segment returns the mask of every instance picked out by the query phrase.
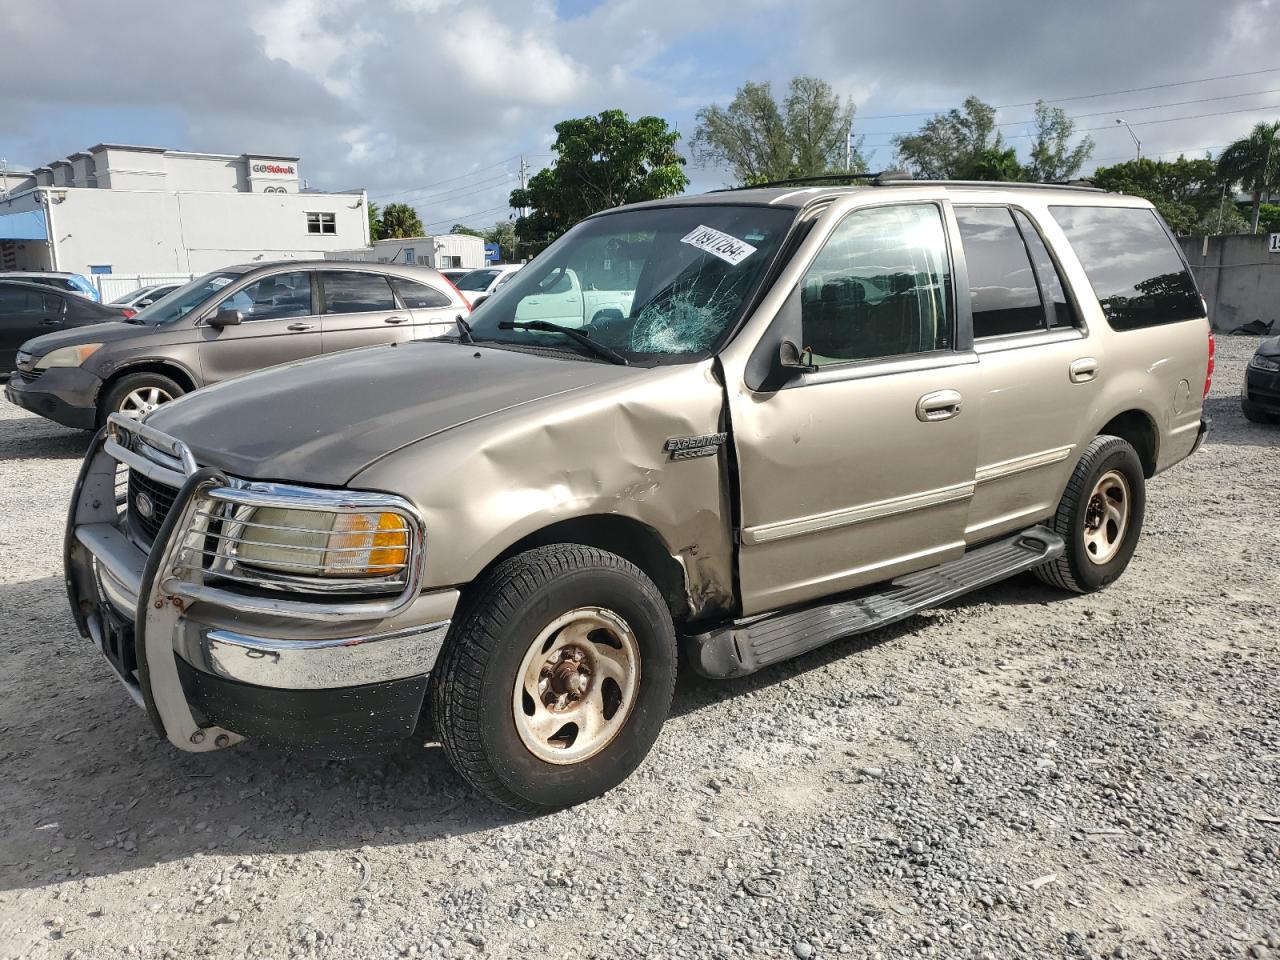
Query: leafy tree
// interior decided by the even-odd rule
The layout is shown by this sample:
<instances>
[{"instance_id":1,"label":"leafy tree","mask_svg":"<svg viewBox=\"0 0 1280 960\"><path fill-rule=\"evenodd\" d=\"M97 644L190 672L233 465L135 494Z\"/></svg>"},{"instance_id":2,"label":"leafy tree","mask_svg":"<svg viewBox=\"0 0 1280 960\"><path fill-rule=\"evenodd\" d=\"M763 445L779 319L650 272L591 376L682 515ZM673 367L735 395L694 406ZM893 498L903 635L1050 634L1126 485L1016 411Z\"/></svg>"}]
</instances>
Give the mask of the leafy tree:
<instances>
[{"instance_id":1,"label":"leafy tree","mask_svg":"<svg viewBox=\"0 0 1280 960\"><path fill-rule=\"evenodd\" d=\"M412 207L404 203L395 203L387 205L382 214L381 229L381 239L396 239L423 236L425 231L417 213Z\"/></svg>"},{"instance_id":2,"label":"leafy tree","mask_svg":"<svg viewBox=\"0 0 1280 960\"><path fill-rule=\"evenodd\" d=\"M1218 159L1218 170L1223 180L1231 184L1238 183L1251 194L1252 202L1251 226L1253 234L1258 232L1261 206L1264 196L1269 198L1272 192L1280 188L1280 122L1258 123L1248 136L1235 141L1224 149Z\"/></svg>"},{"instance_id":3,"label":"leafy tree","mask_svg":"<svg viewBox=\"0 0 1280 960\"><path fill-rule=\"evenodd\" d=\"M522 244L538 251L586 216L612 206L678 195L689 183L683 169L685 161L675 150L679 136L660 117L644 116L633 122L620 110L609 110L594 116L565 120L556 125L557 138L552 148L557 157L553 165L538 172L529 182L527 188L511 192L510 207L531 211L517 221L516 230Z\"/></svg>"},{"instance_id":4,"label":"leafy tree","mask_svg":"<svg viewBox=\"0 0 1280 960\"><path fill-rule=\"evenodd\" d=\"M965 99L961 110L954 109L930 118L916 134L895 136L893 141L899 164L919 179L957 179L962 170L968 169L982 157L990 158L988 151L1004 152L1006 148L1003 138L995 126L996 109L972 95Z\"/></svg>"},{"instance_id":5,"label":"leafy tree","mask_svg":"<svg viewBox=\"0 0 1280 960\"><path fill-rule=\"evenodd\" d=\"M497 222L484 233L484 239L486 243L495 243L499 246L501 259L508 262L514 262L516 258L516 226L510 219Z\"/></svg>"},{"instance_id":6,"label":"leafy tree","mask_svg":"<svg viewBox=\"0 0 1280 960\"><path fill-rule=\"evenodd\" d=\"M1205 211L1193 232L1197 234L1218 235L1243 234L1249 231L1250 224L1244 213L1228 192L1224 198L1221 194L1213 206ZM1262 208L1265 216L1266 204Z\"/></svg>"},{"instance_id":7,"label":"leafy tree","mask_svg":"<svg viewBox=\"0 0 1280 960\"><path fill-rule=\"evenodd\" d=\"M745 83L726 109L716 105L705 106L697 112L697 127L691 142L695 156L701 164L729 167L740 183L749 184L840 171L863 172L866 168L860 141L850 147L846 166L846 140L852 129L854 105L844 104L824 80L800 75L791 80L785 100L780 104L773 96L770 83Z\"/></svg>"},{"instance_id":8,"label":"leafy tree","mask_svg":"<svg viewBox=\"0 0 1280 960\"><path fill-rule=\"evenodd\" d=\"M378 205L368 201L367 206L369 225L369 238L371 243L382 238L382 223L380 218Z\"/></svg>"},{"instance_id":9,"label":"leafy tree","mask_svg":"<svg viewBox=\"0 0 1280 960\"><path fill-rule=\"evenodd\" d=\"M1280 205L1267 203L1260 204L1259 228L1260 232L1272 233L1280 231Z\"/></svg>"},{"instance_id":10,"label":"leafy tree","mask_svg":"<svg viewBox=\"0 0 1280 960\"><path fill-rule=\"evenodd\" d=\"M484 232L467 226L460 223L455 223L449 231L450 234L461 235L466 235L480 237L484 237Z\"/></svg>"},{"instance_id":11,"label":"leafy tree","mask_svg":"<svg viewBox=\"0 0 1280 960\"><path fill-rule=\"evenodd\" d=\"M1216 163L1209 159L1190 159L1180 157L1172 162L1144 158L1097 169L1090 178L1095 185L1107 190L1140 196L1150 200L1175 232L1184 235L1197 232L1207 219L1216 219L1222 192L1222 184Z\"/></svg>"},{"instance_id":12,"label":"leafy tree","mask_svg":"<svg viewBox=\"0 0 1280 960\"><path fill-rule=\"evenodd\" d=\"M955 178L965 180L1000 181L1019 181L1025 179L1026 172L1018 160L1015 149L1011 147L1000 149L991 147L968 159L955 172Z\"/></svg>"},{"instance_id":13,"label":"leafy tree","mask_svg":"<svg viewBox=\"0 0 1280 960\"><path fill-rule=\"evenodd\" d=\"M1031 161L1027 168L1028 179L1039 182L1062 182L1074 178L1092 153L1094 146L1093 138L1086 136L1074 148L1069 145L1076 126L1061 107L1051 107L1038 100L1035 109L1035 131L1031 153Z\"/></svg>"}]
</instances>

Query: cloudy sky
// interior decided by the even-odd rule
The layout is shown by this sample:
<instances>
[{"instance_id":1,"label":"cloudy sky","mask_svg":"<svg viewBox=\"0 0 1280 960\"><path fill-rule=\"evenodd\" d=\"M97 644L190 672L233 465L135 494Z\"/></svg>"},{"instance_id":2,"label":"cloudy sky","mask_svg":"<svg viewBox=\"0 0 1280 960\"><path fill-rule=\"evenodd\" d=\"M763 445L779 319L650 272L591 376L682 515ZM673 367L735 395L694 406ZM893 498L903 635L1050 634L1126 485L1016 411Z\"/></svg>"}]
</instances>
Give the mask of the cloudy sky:
<instances>
[{"instance_id":1,"label":"cloudy sky","mask_svg":"<svg viewBox=\"0 0 1280 960\"><path fill-rule=\"evenodd\" d=\"M488 0L220 0L216 3L166 0L53 0L36 17L22 0L0 0L5 38L0 70L0 154L11 167L31 167L105 140L227 153L256 152L299 155L303 175L316 189L366 188L377 203L411 202L429 229L445 229L457 220L483 226L503 217L522 153L534 169L548 162L555 121L615 107L664 117L687 137L699 106L727 102L745 80L772 81L779 90L797 72L822 76L855 102L873 170L893 160L889 139L973 93L998 106L1005 136L1025 153L1032 100L1058 101L1096 141L1094 160L1108 164L1133 156L1134 143L1115 118L1127 119L1147 155L1214 152L1261 119L1280 119L1280 0L1084 0L1052 5L1021 0L899 0L892 4L857 4L842 0L614 0ZM695 191L725 184L724 172L690 167Z\"/></svg>"}]
</instances>

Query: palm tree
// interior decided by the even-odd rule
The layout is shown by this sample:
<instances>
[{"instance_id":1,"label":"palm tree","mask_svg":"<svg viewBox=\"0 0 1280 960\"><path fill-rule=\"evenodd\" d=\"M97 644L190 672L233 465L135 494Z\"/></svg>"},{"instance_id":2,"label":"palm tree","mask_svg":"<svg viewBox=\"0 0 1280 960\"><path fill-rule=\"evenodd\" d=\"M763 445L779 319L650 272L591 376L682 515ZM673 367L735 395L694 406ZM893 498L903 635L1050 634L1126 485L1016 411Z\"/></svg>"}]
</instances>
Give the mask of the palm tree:
<instances>
[{"instance_id":1,"label":"palm tree","mask_svg":"<svg viewBox=\"0 0 1280 960\"><path fill-rule=\"evenodd\" d=\"M416 211L406 203L393 203L387 205L383 211L381 237L388 239L398 239L422 236L424 232L423 227Z\"/></svg>"},{"instance_id":2,"label":"palm tree","mask_svg":"<svg viewBox=\"0 0 1280 960\"><path fill-rule=\"evenodd\" d=\"M1257 124L1248 136L1234 142L1225 148L1218 158L1218 170L1223 180L1233 184L1238 182L1252 195L1252 234L1258 232L1261 205L1264 195L1269 197L1272 191L1280 189L1280 122Z\"/></svg>"}]
</instances>

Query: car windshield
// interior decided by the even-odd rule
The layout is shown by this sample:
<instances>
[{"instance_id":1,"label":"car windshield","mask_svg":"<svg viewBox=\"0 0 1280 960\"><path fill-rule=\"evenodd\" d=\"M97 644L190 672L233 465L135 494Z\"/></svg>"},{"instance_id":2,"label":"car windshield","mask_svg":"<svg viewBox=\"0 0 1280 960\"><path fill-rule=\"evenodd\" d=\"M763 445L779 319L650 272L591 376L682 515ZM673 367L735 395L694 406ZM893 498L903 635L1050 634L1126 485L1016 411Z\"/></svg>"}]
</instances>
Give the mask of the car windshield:
<instances>
[{"instance_id":1,"label":"car windshield","mask_svg":"<svg viewBox=\"0 0 1280 960\"><path fill-rule=\"evenodd\" d=\"M137 322L157 325L172 322L184 316L243 275L241 271L228 271L224 270L202 276L181 287L139 312L135 318Z\"/></svg>"},{"instance_id":2,"label":"car windshield","mask_svg":"<svg viewBox=\"0 0 1280 960\"><path fill-rule=\"evenodd\" d=\"M143 287L124 294L108 302L113 305L127 305L135 300L143 297L151 288L147 287Z\"/></svg>"},{"instance_id":3,"label":"car windshield","mask_svg":"<svg viewBox=\"0 0 1280 960\"><path fill-rule=\"evenodd\" d=\"M475 292L485 290L500 271L485 269L479 269L468 272L456 280L455 284L459 290Z\"/></svg>"},{"instance_id":4,"label":"car windshield","mask_svg":"<svg viewBox=\"0 0 1280 960\"><path fill-rule=\"evenodd\" d=\"M707 354L732 329L774 257L796 213L792 210L748 205L710 204L664 206L606 214L578 225L500 287L473 316L470 327L476 340L573 349L568 337L551 331L522 329L524 324L550 323L575 328L636 363Z\"/></svg>"}]
</instances>

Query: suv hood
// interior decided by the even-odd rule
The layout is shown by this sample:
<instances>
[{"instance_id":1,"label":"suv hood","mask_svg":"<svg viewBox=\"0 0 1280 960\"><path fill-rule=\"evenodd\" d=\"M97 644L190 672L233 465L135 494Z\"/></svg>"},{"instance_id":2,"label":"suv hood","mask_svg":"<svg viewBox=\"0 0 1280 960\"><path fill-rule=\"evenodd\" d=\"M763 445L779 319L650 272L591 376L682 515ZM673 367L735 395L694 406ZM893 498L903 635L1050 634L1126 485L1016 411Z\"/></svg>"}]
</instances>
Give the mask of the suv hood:
<instances>
[{"instance_id":1,"label":"suv hood","mask_svg":"<svg viewBox=\"0 0 1280 960\"><path fill-rule=\"evenodd\" d=\"M374 461L405 446L454 427L540 399L637 374L637 369L582 360L566 359L446 341L419 341L339 353L272 368L207 388L158 408L146 423L189 444L197 461L243 478L341 486Z\"/></svg>"},{"instance_id":2,"label":"suv hood","mask_svg":"<svg viewBox=\"0 0 1280 960\"><path fill-rule=\"evenodd\" d=\"M111 321L77 326L38 336L24 343L21 349L31 353L37 359L60 347L96 342L111 343L132 338L142 334L155 332L155 328L142 325Z\"/></svg>"}]
</instances>

